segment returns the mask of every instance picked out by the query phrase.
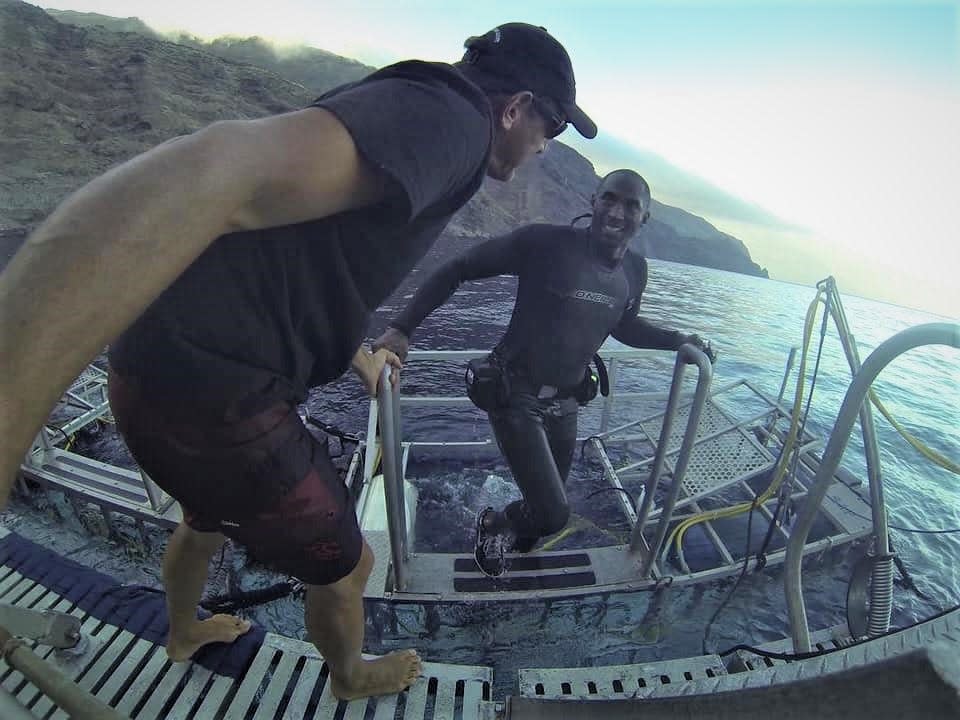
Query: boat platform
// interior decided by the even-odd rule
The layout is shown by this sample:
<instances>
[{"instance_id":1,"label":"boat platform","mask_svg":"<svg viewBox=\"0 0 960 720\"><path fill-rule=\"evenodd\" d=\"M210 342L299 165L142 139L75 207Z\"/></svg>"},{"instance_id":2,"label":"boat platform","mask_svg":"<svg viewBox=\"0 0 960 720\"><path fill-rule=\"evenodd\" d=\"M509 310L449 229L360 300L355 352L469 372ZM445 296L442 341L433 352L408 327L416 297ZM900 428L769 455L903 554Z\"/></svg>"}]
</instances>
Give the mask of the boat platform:
<instances>
[{"instance_id":1,"label":"boat platform","mask_svg":"<svg viewBox=\"0 0 960 720\"><path fill-rule=\"evenodd\" d=\"M341 703L331 694L327 668L314 645L254 628L233 644L207 647L190 662L170 662L163 646L167 626L163 595L151 589L122 586L109 577L64 558L0 527L0 617L5 606L70 614L80 621L81 642L76 648L56 650L40 645L34 651L81 687L126 716L140 720L240 719L385 720L401 717L416 720L431 718L479 718L481 701L489 700L492 677L490 668L425 662L423 675L409 690L397 695ZM37 718L64 720L68 717L18 671L0 663L0 687Z\"/></svg>"},{"instance_id":2,"label":"boat platform","mask_svg":"<svg viewBox=\"0 0 960 720\"><path fill-rule=\"evenodd\" d=\"M377 559L366 592L368 598L426 602L473 602L556 598L648 590L717 580L763 564L772 567L784 562L792 531L784 509L802 506L819 470L825 439L800 429L793 438L788 431L791 413L780 398L771 398L747 380L734 381L714 389L710 387L712 369L705 355L687 345L689 357L677 357L669 398L659 393L612 392L603 400L600 424L577 442L589 456L574 463L582 474L603 477L602 491L614 491L616 509L633 532L627 541L603 545L569 542L559 547L506 556L508 571L495 579L479 571L472 553L424 551L416 546L416 526L431 524L432 518L419 516L416 487L430 482L429 474L418 479L420 458L441 451L447 456L467 455L469 464L476 467L479 455L497 450L493 441L449 440L401 436L401 408L473 406L465 396L440 397L405 395L385 382L370 409L364 462L355 464L347 483L358 489L361 528ZM863 539L871 533L872 510L862 482L843 468L836 468L803 552L804 556ZM475 351L429 351L409 354L408 362L464 362ZM688 362L699 370L695 392L683 391L684 372ZM639 351L609 351L607 361L614 375L617 360L634 359ZM628 421L614 426L615 401L628 402ZM794 457L787 474L783 455ZM740 512L710 513L739 506ZM760 547L766 548L762 560L755 555ZM382 457L382 475L374 474Z\"/></svg>"},{"instance_id":3,"label":"boat platform","mask_svg":"<svg viewBox=\"0 0 960 720\"><path fill-rule=\"evenodd\" d=\"M783 497L764 492L786 441L785 421L790 417L780 398L770 398L745 379L708 391L711 370L704 356L699 359L697 393L681 395L684 364L678 358L670 399L658 393L613 392L603 400L601 425L579 441L587 445L592 474L601 474L608 490L616 491L617 506L640 544L625 543L540 550L508 558L509 573L493 579L480 572L471 553L420 551L416 546L414 526L431 519L420 517L415 486L417 458L440 447L448 454L495 452L493 441L446 441L400 436L400 408L472 406L466 396L436 397L384 393L370 404L367 432L347 470L347 482L356 497L360 527L374 552L375 565L366 589L366 598L426 602L523 600L653 590L662 586L709 582L742 571L747 517L706 521L691 531L692 546L672 560L663 537L684 521L721 503L732 505L756 502L749 547L760 548L767 525L775 528L764 563L772 567L784 561L791 528L776 515ZM70 438L92 423L111 422L105 373L91 364L69 388L21 466L24 491L32 486L63 493L71 503L98 506L109 528L115 514L132 518L144 533L144 522L171 529L181 522L181 508L140 469L103 463L70 450ZM804 549L805 556L860 539L870 534L872 510L859 479L839 467L819 509L816 527ZM801 505L818 469L824 440L803 431L798 438L789 504ZM410 362L463 362L477 351L412 352ZM635 359L639 351L614 351L607 359L614 377L618 362ZM631 421L614 426L616 407L629 406ZM383 457L384 473L376 475L377 457ZM666 486L675 488L675 498L663 497Z\"/></svg>"},{"instance_id":4,"label":"boat platform","mask_svg":"<svg viewBox=\"0 0 960 720\"><path fill-rule=\"evenodd\" d=\"M904 703L927 717L955 717L960 708L960 612L956 610L915 627L852 646L842 627L814 634L815 648L834 651L822 657L786 662L739 651L725 660L716 654L644 664L581 668L536 668L519 670L518 695L500 699L492 698L493 670L486 667L424 662L424 675L408 690L397 695L343 702L331 696L326 665L312 645L254 628L233 644L207 647L190 662L169 662L162 644L167 627L162 593L144 588L124 586L98 572L80 565L0 527L0 617L22 609L63 613L78 620L81 637L75 648L57 649L34 643L33 651L79 687L105 702L123 718L144 720L521 720L525 718L635 717L634 712L657 718L685 707L684 717L715 717L754 698L755 709L736 716L741 719L767 717L789 693L804 692L802 683L816 681L821 692L837 681L847 687L847 705L865 702L858 691L872 688L892 712L903 713ZM0 708L23 708L2 717L65 720L69 716L18 671L0 663ZM760 647L781 652L789 650L788 639ZM874 720L909 715L875 714ZM871 664L890 665L878 675ZM848 714L816 715L820 717L861 717ZM895 673L901 683L890 682L889 673ZM834 709L844 711L843 700Z\"/></svg>"}]
</instances>

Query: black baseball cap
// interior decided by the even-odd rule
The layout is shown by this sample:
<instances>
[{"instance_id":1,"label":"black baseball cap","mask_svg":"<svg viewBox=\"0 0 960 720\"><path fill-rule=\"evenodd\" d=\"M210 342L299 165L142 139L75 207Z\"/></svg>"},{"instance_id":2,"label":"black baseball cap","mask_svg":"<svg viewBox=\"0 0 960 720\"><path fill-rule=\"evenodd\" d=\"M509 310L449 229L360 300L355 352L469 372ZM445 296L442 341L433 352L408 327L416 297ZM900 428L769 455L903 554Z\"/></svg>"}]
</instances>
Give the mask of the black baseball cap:
<instances>
[{"instance_id":1,"label":"black baseball cap","mask_svg":"<svg viewBox=\"0 0 960 720\"><path fill-rule=\"evenodd\" d=\"M597 126L576 103L575 79L571 61L564 47L543 28L525 23L509 23L499 26L483 35L468 38L464 44L467 49L462 61L472 66L479 72L501 82L503 92L531 91L537 96L549 98L563 111L567 119L585 138L594 138L597 134Z\"/></svg>"}]
</instances>

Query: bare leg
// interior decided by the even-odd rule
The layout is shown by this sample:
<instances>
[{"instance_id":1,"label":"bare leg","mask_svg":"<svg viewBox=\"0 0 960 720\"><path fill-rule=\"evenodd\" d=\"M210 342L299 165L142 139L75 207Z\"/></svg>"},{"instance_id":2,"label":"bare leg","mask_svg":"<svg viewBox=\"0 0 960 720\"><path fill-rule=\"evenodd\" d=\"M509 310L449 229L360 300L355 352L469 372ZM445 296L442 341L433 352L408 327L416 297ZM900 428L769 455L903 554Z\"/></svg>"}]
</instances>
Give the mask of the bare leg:
<instances>
[{"instance_id":1,"label":"bare leg","mask_svg":"<svg viewBox=\"0 0 960 720\"><path fill-rule=\"evenodd\" d=\"M361 654L364 629L364 620L362 598L365 585L373 565L373 553L364 541L361 559L351 574L333 584L324 586L308 585L305 603L305 623L309 637L324 657L329 667L333 695L343 700L380 695L398 693L413 683L422 671L420 659L415 650L396 651L376 660L363 660Z\"/></svg>"},{"instance_id":2,"label":"bare leg","mask_svg":"<svg viewBox=\"0 0 960 720\"><path fill-rule=\"evenodd\" d=\"M218 614L201 621L197 619L197 609L207 577L209 563L212 556L223 544L225 537L219 533L204 533L196 531L181 523L169 540L163 562L163 573L169 622L169 633L167 643L167 654L171 661L186 661L202 646L212 642L232 642L250 629L250 623L230 615Z\"/></svg>"}]
</instances>

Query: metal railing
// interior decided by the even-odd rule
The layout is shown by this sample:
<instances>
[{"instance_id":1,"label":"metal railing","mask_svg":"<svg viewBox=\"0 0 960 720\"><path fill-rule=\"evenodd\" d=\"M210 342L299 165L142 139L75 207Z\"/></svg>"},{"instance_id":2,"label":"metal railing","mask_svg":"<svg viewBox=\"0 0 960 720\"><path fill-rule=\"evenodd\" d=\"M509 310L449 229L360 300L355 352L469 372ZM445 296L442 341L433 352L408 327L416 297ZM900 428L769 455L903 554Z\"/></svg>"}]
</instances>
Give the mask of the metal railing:
<instances>
[{"instance_id":1,"label":"metal railing","mask_svg":"<svg viewBox=\"0 0 960 720\"><path fill-rule=\"evenodd\" d=\"M871 599L868 634L873 637L888 631L892 610L893 578L893 559L890 546L878 445L870 402L862 402L859 412L861 432L863 440L872 515L874 544L873 553L875 559L872 570ZM839 291L833 278L829 277L820 283L826 291L824 322L828 315L833 317L838 333L839 339L850 368L852 377L856 377L862 366L854 336L847 321Z\"/></svg>"},{"instance_id":2,"label":"metal railing","mask_svg":"<svg viewBox=\"0 0 960 720\"><path fill-rule=\"evenodd\" d=\"M8 665L19 672L71 718L78 720L125 720L123 715L105 703L79 687L76 683L37 655L19 637L15 637L8 629L0 625L0 653ZM35 717L10 694L0 694L0 710L4 719L15 720ZM17 610L21 612L34 613L42 617L42 612Z\"/></svg>"},{"instance_id":3,"label":"metal railing","mask_svg":"<svg viewBox=\"0 0 960 720\"><path fill-rule=\"evenodd\" d=\"M386 510L393 565L394 590L403 591L406 586L406 565L408 558L408 546L401 437L399 386L394 386L391 380L392 368L386 365L380 379L377 398L379 409L380 443L382 457Z\"/></svg>"},{"instance_id":4,"label":"metal railing","mask_svg":"<svg viewBox=\"0 0 960 720\"><path fill-rule=\"evenodd\" d=\"M821 504L836 471L858 415L863 419L862 411L873 381L888 364L906 351L925 345L938 344L960 349L960 326L946 323L933 323L913 327L900 332L879 345L858 369L848 389L815 477L787 545L785 585L789 621L794 650L798 652L810 652L811 646L801 582L801 564L803 548ZM870 478L875 540L885 555L879 557L874 572L870 612L870 635L876 635L888 628L892 603L892 557L888 551L886 513L877 461L875 476Z\"/></svg>"},{"instance_id":5,"label":"metal railing","mask_svg":"<svg viewBox=\"0 0 960 720\"><path fill-rule=\"evenodd\" d=\"M652 470L644 488L642 504L633 528L630 545L631 552L644 552L640 575L646 578L655 568L655 564L666 535L694 443L701 414L708 397L712 376L712 368L709 358L693 345L683 344L678 351L671 386ZM653 507L654 493L664 467L673 421L678 408L684 372L687 364L695 364L699 372L694 397L690 408L687 426L676 463L673 479L663 504L653 541L648 548L642 531Z\"/></svg>"},{"instance_id":6,"label":"metal railing","mask_svg":"<svg viewBox=\"0 0 960 720\"><path fill-rule=\"evenodd\" d=\"M404 488L404 459L400 417L401 391L390 382L391 369L385 366L378 386L376 403L372 403L367 425L367 444L364 465L364 480L369 483L373 477L377 451L381 453L388 532L393 573L393 590L403 591L407 583L407 562L409 558L409 540L407 536L407 518ZM711 373L710 362L706 355L691 345L684 345L678 354L670 396L673 403L672 417L680 397L680 385L685 364L696 364L700 371L697 387L696 413L691 412L692 430L685 442L679 463L686 464L696 433L696 421L709 389ZM645 351L626 349L603 352L604 358L609 359L610 393L603 401L601 427L609 424L615 398L621 399L660 397L660 393L614 393L617 359L636 358ZM411 351L406 360L460 361L485 356L487 352L478 350ZM402 399L404 406L472 405L467 395L443 396L408 396ZM489 441L442 442L444 446L462 445L469 446L486 445ZM676 478L683 479L683 467L678 465ZM410 446L436 444L428 442L408 442ZM669 422L664 428L669 432Z\"/></svg>"},{"instance_id":7,"label":"metal railing","mask_svg":"<svg viewBox=\"0 0 960 720\"><path fill-rule=\"evenodd\" d=\"M619 371L619 363L624 360L639 359L651 353L661 353L665 351L625 348L604 349L600 352L606 364L609 379L610 395L602 400L599 434L604 434L608 430L615 402L626 400L660 398L666 399L667 392L624 392L616 393L614 389ZM407 363L426 361L453 362L485 357L490 351L472 350L411 350L407 357ZM473 406L464 392L458 395L430 395L418 396L404 395L402 402L405 407L441 406L450 405Z\"/></svg>"}]
</instances>

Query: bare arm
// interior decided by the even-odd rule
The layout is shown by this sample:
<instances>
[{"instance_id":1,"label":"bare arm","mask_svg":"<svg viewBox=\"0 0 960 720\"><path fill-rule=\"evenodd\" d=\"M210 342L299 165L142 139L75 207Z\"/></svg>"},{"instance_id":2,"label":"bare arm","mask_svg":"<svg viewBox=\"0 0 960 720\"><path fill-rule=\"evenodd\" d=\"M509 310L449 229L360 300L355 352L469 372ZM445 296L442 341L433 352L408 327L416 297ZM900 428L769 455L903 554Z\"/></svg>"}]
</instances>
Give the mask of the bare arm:
<instances>
[{"instance_id":1,"label":"bare arm","mask_svg":"<svg viewBox=\"0 0 960 720\"><path fill-rule=\"evenodd\" d=\"M0 472L0 508L5 504L17 467L57 398L88 362L133 321L216 237L228 232L296 223L373 203L383 196L382 178L362 161L346 128L327 110L313 108L260 120L217 123L194 134L164 144L109 171L73 194L33 233L0 276Z\"/></svg>"}]
</instances>

